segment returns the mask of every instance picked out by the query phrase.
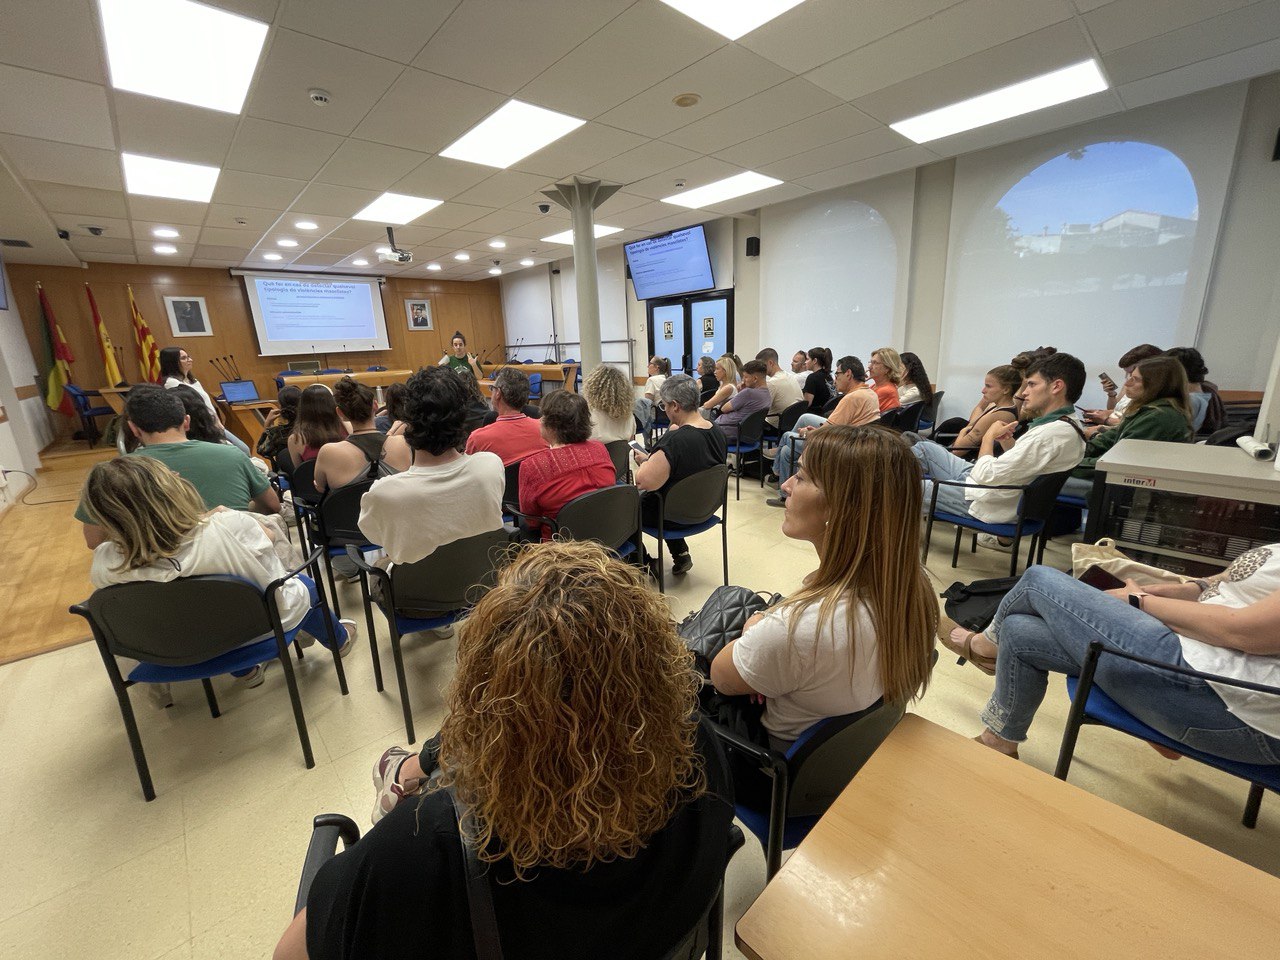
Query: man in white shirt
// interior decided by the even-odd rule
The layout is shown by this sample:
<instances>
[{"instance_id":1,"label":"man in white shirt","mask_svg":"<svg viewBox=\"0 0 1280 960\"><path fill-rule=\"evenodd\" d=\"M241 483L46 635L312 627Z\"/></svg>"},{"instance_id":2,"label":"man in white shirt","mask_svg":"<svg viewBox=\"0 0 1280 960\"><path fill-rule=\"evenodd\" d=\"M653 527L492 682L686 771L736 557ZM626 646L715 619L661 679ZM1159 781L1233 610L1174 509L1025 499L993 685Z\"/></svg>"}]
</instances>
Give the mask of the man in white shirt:
<instances>
[{"instance_id":1,"label":"man in white shirt","mask_svg":"<svg viewBox=\"0 0 1280 960\"><path fill-rule=\"evenodd\" d=\"M778 415L796 402L803 400L802 391L800 385L791 373L782 369L779 364L779 355L774 348L765 348L758 353L755 359L766 364L766 385L770 394L771 402L767 419L776 426Z\"/></svg>"},{"instance_id":2,"label":"man in white shirt","mask_svg":"<svg viewBox=\"0 0 1280 960\"><path fill-rule=\"evenodd\" d=\"M1021 491L984 489L983 485L1027 484L1041 475L1073 469L1083 457L1085 444L1082 430L1074 418L1074 404L1082 393L1086 375L1084 365L1076 357L1060 352L1031 364L1018 397L1029 428L1015 443L1012 439L1017 423L999 423L992 426L982 439L977 461L971 464L955 456L939 444L929 441L916 442L913 451L931 478L974 485L964 487L939 485L937 507L940 512L968 516L986 523L1014 523ZM929 510L933 485L929 478L924 482L924 510ZM1005 451L1000 457L994 456L997 443Z\"/></svg>"}]
</instances>

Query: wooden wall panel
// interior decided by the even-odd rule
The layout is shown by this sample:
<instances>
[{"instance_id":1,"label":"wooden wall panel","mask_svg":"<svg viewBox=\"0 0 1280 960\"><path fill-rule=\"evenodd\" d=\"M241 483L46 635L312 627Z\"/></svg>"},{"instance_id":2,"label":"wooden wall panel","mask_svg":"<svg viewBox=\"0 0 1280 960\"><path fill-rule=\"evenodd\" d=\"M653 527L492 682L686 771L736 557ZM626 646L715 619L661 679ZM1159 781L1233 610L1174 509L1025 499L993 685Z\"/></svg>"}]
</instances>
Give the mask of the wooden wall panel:
<instances>
[{"instance_id":1,"label":"wooden wall panel","mask_svg":"<svg viewBox=\"0 0 1280 960\"><path fill-rule=\"evenodd\" d=\"M106 385L84 285L90 284L113 344L124 348L123 375L135 383L140 377L128 308L126 285L131 285L139 307L160 346L182 346L196 359L195 374L213 394L220 379L209 359L234 354L243 377L254 380L263 396L274 395L273 376L291 360L308 359L308 355L258 357L257 340L242 279L223 269L190 268L94 263L86 269L22 264L7 264L15 299L32 351L43 374L45 353L36 283L40 282L76 358L72 371L75 384L91 388ZM389 278L381 290L391 351L352 351L327 356L329 365L362 369L375 363L394 369L435 363L445 351L455 328L463 331L474 350L504 343L505 335L498 280L466 282L441 280ZM207 337L173 337L164 307L164 296L204 296L214 335ZM434 331L409 330L404 308L405 299L428 299L432 304ZM74 428L69 418L64 418L63 433Z\"/></svg>"}]
</instances>

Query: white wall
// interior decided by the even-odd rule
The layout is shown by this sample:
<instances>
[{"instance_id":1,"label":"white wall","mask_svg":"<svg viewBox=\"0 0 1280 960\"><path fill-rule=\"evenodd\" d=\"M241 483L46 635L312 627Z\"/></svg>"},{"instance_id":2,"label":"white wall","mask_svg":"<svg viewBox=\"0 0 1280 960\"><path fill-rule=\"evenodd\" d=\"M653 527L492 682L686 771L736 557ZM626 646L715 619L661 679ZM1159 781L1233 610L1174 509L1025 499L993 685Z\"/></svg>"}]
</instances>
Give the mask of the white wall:
<instances>
[{"instance_id":1,"label":"white wall","mask_svg":"<svg viewBox=\"0 0 1280 960\"><path fill-rule=\"evenodd\" d=\"M0 423L0 468L7 470L22 470L34 475L40 464L39 451L53 440L53 433L42 395L18 401L15 388L34 384L38 371L26 339L6 272L0 269L0 283L4 283L9 309L0 311L0 404L8 417L7 422ZM21 495L30 483L21 473L9 476L9 483L0 488L0 507L5 506Z\"/></svg>"}]
</instances>

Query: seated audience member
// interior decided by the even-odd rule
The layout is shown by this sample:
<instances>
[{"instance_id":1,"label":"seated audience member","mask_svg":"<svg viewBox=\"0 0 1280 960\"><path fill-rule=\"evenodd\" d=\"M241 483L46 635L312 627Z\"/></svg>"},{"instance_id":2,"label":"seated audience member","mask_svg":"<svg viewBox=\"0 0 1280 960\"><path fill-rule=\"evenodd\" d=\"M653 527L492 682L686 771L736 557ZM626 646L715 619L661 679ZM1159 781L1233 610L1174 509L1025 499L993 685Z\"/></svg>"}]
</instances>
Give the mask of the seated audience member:
<instances>
[{"instance_id":1,"label":"seated audience member","mask_svg":"<svg viewBox=\"0 0 1280 960\"><path fill-rule=\"evenodd\" d=\"M1074 404L1083 390L1086 373L1083 363L1069 354L1058 352L1030 365L1018 397L1022 403L1022 417L1030 419L1028 431L1010 445L1016 423L994 423L981 438L977 462L968 463L934 442L921 440L911 448L929 476L923 481L925 511L929 508L932 492L932 479L956 481L973 486L939 485L937 507L942 512L971 517L987 523L1014 523L1021 494L1019 490L987 490L985 486L1027 484L1043 474L1067 471L1080 462L1085 446L1082 430L1074 418ZM1003 456L995 456L996 444L1004 448ZM994 547L993 538L984 541L980 536L979 542Z\"/></svg>"},{"instance_id":2,"label":"seated audience member","mask_svg":"<svg viewBox=\"0 0 1280 960\"><path fill-rule=\"evenodd\" d=\"M726 695L753 695L764 699L762 722L771 746L782 752L818 720L865 710L880 701L902 703L920 696L929 680L938 614L934 591L920 562L920 492L917 467L904 440L888 428L874 425L861 427L829 426L819 431L805 449L798 473L787 481L788 501L781 532L790 539L812 543L820 563L797 591L772 608L747 620L742 636L726 645L711 663L711 680L717 690ZM732 764L738 799L768 798L770 781L751 764Z\"/></svg>"},{"instance_id":3,"label":"seated audience member","mask_svg":"<svg viewBox=\"0 0 1280 960\"><path fill-rule=\"evenodd\" d=\"M976 457L983 437L992 426L998 423L1016 423L1018 418L1018 405L1014 399L1022 384L1022 374L1013 365L1002 365L991 369L985 375L979 401L973 409L967 421L961 427L959 418L954 419L959 431L949 448L952 453L965 459ZM945 425L939 425L939 432L945 431Z\"/></svg>"},{"instance_id":4,"label":"seated audience member","mask_svg":"<svg viewBox=\"0 0 1280 960\"><path fill-rule=\"evenodd\" d=\"M613 366L602 362L583 380L583 393L591 413L592 421L591 437L604 443L621 440L630 441L635 436L636 427L633 409L633 388L626 375Z\"/></svg>"},{"instance_id":5,"label":"seated audience member","mask_svg":"<svg viewBox=\"0 0 1280 960\"><path fill-rule=\"evenodd\" d=\"M155 385L143 384L132 387L125 399L125 417L130 431L143 444L129 456L144 456L161 461L193 485L200 494L207 509L224 506L234 510L248 510L269 515L280 514L280 501L265 474L237 449L225 444L188 440L186 433L188 418L177 394ZM86 503L82 499L74 515L82 523L86 543L91 550L102 543L104 534Z\"/></svg>"},{"instance_id":6,"label":"seated audience member","mask_svg":"<svg viewBox=\"0 0 1280 960\"><path fill-rule=\"evenodd\" d=\"M1009 365L1013 366L1024 378L1029 367L1038 360L1044 359L1058 352L1056 347L1049 346L1040 346L1031 350L1022 351L1011 359Z\"/></svg>"},{"instance_id":7,"label":"seated audience member","mask_svg":"<svg viewBox=\"0 0 1280 960\"><path fill-rule=\"evenodd\" d=\"M715 371L716 362L714 358L704 354L698 361L697 369L700 391L700 403L705 407L708 401L721 387Z\"/></svg>"},{"instance_id":8,"label":"seated audience member","mask_svg":"<svg viewBox=\"0 0 1280 960\"><path fill-rule=\"evenodd\" d=\"M469 810L468 828L491 886L497 936L506 957L665 957L699 921L722 883L733 811L725 759L713 732L696 718L699 681L664 600L641 583L635 569L611 557L599 544L573 541L526 548L499 574L497 585L477 603L459 634L457 663L441 728L418 755L393 746L375 764L374 779L379 788L374 830L319 869L307 901L276 947L275 960L355 960L420 957L425 936L435 958L475 957L457 818L450 792Z\"/></svg>"},{"instance_id":9,"label":"seated audience member","mask_svg":"<svg viewBox=\"0 0 1280 960\"><path fill-rule=\"evenodd\" d=\"M579 395L564 389L549 394L543 405L539 428L548 448L521 461L519 477L520 513L554 520L565 503L583 494L614 485L617 471L604 444L590 438L591 422L587 401ZM550 540L551 527L539 524L542 540Z\"/></svg>"},{"instance_id":10,"label":"seated audience member","mask_svg":"<svg viewBox=\"0 0 1280 960\"><path fill-rule=\"evenodd\" d=\"M451 340L451 353L444 354L437 363L438 366L445 366L457 373L468 371L478 380L483 379L484 375L475 355L467 352L466 338L460 331L456 331Z\"/></svg>"},{"instance_id":11,"label":"seated audience member","mask_svg":"<svg viewBox=\"0 0 1280 960\"><path fill-rule=\"evenodd\" d=\"M726 401L714 424L725 436L728 443L737 443L740 425L752 414L762 410L767 411L771 402L771 396L766 385L766 366L762 361L752 360L744 365L742 376L743 386L733 397Z\"/></svg>"},{"instance_id":12,"label":"seated audience member","mask_svg":"<svg viewBox=\"0 0 1280 960\"><path fill-rule=\"evenodd\" d=\"M494 422L471 433L466 439L466 453L470 454L485 451L496 453L501 459L504 467L545 449L547 445L540 433L537 420L526 415L522 410L529 398L529 378L524 372L513 367L504 367L495 373L490 393L492 408L496 415Z\"/></svg>"},{"instance_id":13,"label":"seated audience member","mask_svg":"<svg viewBox=\"0 0 1280 960\"><path fill-rule=\"evenodd\" d=\"M822 415L832 396L832 356L829 348L821 347L813 347L807 353L807 368L809 372L804 379L802 387L802 397L809 405L808 412Z\"/></svg>"},{"instance_id":14,"label":"seated audience member","mask_svg":"<svg viewBox=\"0 0 1280 960\"><path fill-rule=\"evenodd\" d=\"M881 415L901 406L898 389L905 372L900 356L894 348L884 347L873 351L868 367L871 384L878 398Z\"/></svg>"},{"instance_id":15,"label":"seated audience member","mask_svg":"<svg viewBox=\"0 0 1280 960\"><path fill-rule=\"evenodd\" d=\"M1102 426L1115 426L1122 419L1131 400L1128 396L1122 395L1122 391L1105 371L1098 376L1108 399L1106 409L1085 411L1083 416L1086 423ZM1136 364L1142 361L1159 355L1163 352L1160 348L1150 344L1141 344L1128 351L1119 359L1118 364L1123 370L1126 380Z\"/></svg>"},{"instance_id":16,"label":"seated audience member","mask_svg":"<svg viewBox=\"0 0 1280 960\"><path fill-rule=\"evenodd\" d=\"M1198 433L1205 425L1212 401L1216 399L1216 394L1205 387L1208 370L1200 351L1191 347L1176 347L1168 349L1165 355L1176 358L1183 366L1188 382L1188 390L1193 430ZM1218 400L1219 407L1222 401Z\"/></svg>"},{"instance_id":17,"label":"seated audience member","mask_svg":"<svg viewBox=\"0 0 1280 960\"><path fill-rule=\"evenodd\" d=\"M802 385L809 373L807 352L803 350L798 350L793 355L790 362L792 375L796 379L797 383Z\"/></svg>"},{"instance_id":18,"label":"seated audience member","mask_svg":"<svg viewBox=\"0 0 1280 960\"><path fill-rule=\"evenodd\" d=\"M345 440L324 445L316 457L314 484L319 491L340 487L357 480L399 472L409 467L411 452L403 436L387 437L374 424L374 396L371 387L344 376L333 388L339 415L352 426Z\"/></svg>"},{"instance_id":19,"label":"seated audience member","mask_svg":"<svg viewBox=\"0 0 1280 960\"><path fill-rule=\"evenodd\" d=\"M385 403L375 419L375 424L380 431L389 435L402 435L404 428L403 405L405 393L405 385L398 382L390 385L385 392Z\"/></svg>"},{"instance_id":20,"label":"seated audience member","mask_svg":"<svg viewBox=\"0 0 1280 960\"><path fill-rule=\"evenodd\" d=\"M479 384L469 371L462 371L457 373L463 384L467 399L465 407L464 429L467 438L476 430L497 420L497 414L483 396ZM523 412L528 416L530 408L527 404Z\"/></svg>"},{"instance_id":21,"label":"seated audience member","mask_svg":"<svg viewBox=\"0 0 1280 960\"><path fill-rule=\"evenodd\" d=\"M719 386L714 394L708 399L702 401L702 408L708 411L715 411L720 409L734 397L738 390L739 370L732 358L726 355L715 361L714 370L714 376Z\"/></svg>"},{"instance_id":22,"label":"seated audience member","mask_svg":"<svg viewBox=\"0 0 1280 960\"><path fill-rule=\"evenodd\" d=\"M791 406L804 399L800 385L792 374L780 368L778 352L772 348L765 348L758 353L755 359L766 363L766 384L771 396L771 403L769 413L770 422L777 426L777 416Z\"/></svg>"},{"instance_id":23,"label":"seated audience member","mask_svg":"<svg viewBox=\"0 0 1280 960\"><path fill-rule=\"evenodd\" d=\"M286 573L272 546L275 533L249 514L219 506L209 511L194 485L158 460L144 456L128 456L94 465L86 481L82 498L103 532L103 541L96 547L89 576L95 588L140 581L168 582L185 576L228 575L244 578L263 589ZM329 616L342 656L348 652L357 634L353 620L335 621L326 607L320 605L315 585L302 575L285 582L275 594L282 627L287 631L301 625L303 632L327 645L329 641L325 620ZM235 675L242 686L253 687L262 684L266 662ZM164 708L172 704L168 684L148 685L151 698ZM133 663L121 670L127 675Z\"/></svg>"},{"instance_id":24,"label":"seated audience member","mask_svg":"<svg viewBox=\"0 0 1280 960\"><path fill-rule=\"evenodd\" d=\"M1082 461L1073 471L1062 492L1076 497L1088 497L1092 491L1096 461L1119 441L1126 439L1178 442L1189 442L1193 435L1185 372L1180 362L1173 357L1161 355L1139 362L1126 379L1125 388L1131 401L1119 425L1105 429L1088 440Z\"/></svg>"},{"instance_id":25,"label":"seated audience member","mask_svg":"<svg viewBox=\"0 0 1280 960\"><path fill-rule=\"evenodd\" d=\"M295 428L288 441L288 450L296 466L316 458L321 447L328 443L344 440L349 432L349 427L339 415L334 394L330 388L323 384L312 384L304 389L300 399Z\"/></svg>"},{"instance_id":26,"label":"seated audience member","mask_svg":"<svg viewBox=\"0 0 1280 960\"><path fill-rule=\"evenodd\" d=\"M789 431L782 436L775 459L774 468L780 488L779 496L765 501L772 506L785 506L786 492L782 488L793 473L795 460L804 448L806 438L824 425L860 426L876 422L880 416L878 397L866 382L866 372L859 358L845 355L837 363L835 386L843 395L829 419L808 412L800 417L794 431Z\"/></svg>"},{"instance_id":27,"label":"seated audience member","mask_svg":"<svg viewBox=\"0 0 1280 960\"><path fill-rule=\"evenodd\" d=\"M187 440L221 444L227 443L226 436L221 425L209 410L198 393L184 383L170 388L183 404L184 410L188 417Z\"/></svg>"},{"instance_id":28,"label":"seated audience member","mask_svg":"<svg viewBox=\"0 0 1280 960\"><path fill-rule=\"evenodd\" d=\"M663 497L678 481L727 461L727 445L724 434L702 416L698 407L698 391L696 381L684 374L677 374L664 381L658 401L671 422L671 428L657 439L650 453L635 452L633 456L638 466L634 484L642 491L655 491ZM671 554L674 574L685 574L692 568L692 561L685 539L674 539L666 542ZM642 521L645 526L657 526L659 505L656 497L642 497ZM667 529L678 529L677 525L669 524Z\"/></svg>"},{"instance_id":29,"label":"seated audience member","mask_svg":"<svg viewBox=\"0 0 1280 960\"><path fill-rule=\"evenodd\" d=\"M658 398L662 384L671 373L671 361L664 357L654 356L649 359L647 370L649 376L642 390L643 395L634 402L633 409L635 417L639 421L646 445L651 442L653 425L658 407Z\"/></svg>"},{"instance_id":30,"label":"seated audience member","mask_svg":"<svg viewBox=\"0 0 1280 960\"><path fill-rule=\"evenodd\" d=\"M277 455L288 450L288 437L293 431L302 390L298 386L287 385L278 392L278 407L270 411L264 423L264 429L256 447L256 453L273 463Z\"/></svg>"},{"instance_id":31,"label":"seated audience member","mask_svg":"<svg viewBox=\"0 0 1280 960\"><path fill-rule=\"evenodd\" d=\"M934 392L930 384L928 375L921 360L914 352L904 352L900 357L904 370L903 378L898 387L899 400L901 407L920 402L927 404L932 400Z\"/></svg>"},{"instance_id":32,"label":"seated audience member","mask_svg":"<svg viewBox=\"0 0 1280 960\"><path fill-rule=\"evenodd\" d=\"M192 373L194 362L186 350L176 347L166 347L159 350L160 376L162 385L167 389L172 389L180 385L187 386L197 393L207 408L214 424L223 432L225 441L247 455L251 453L247 445L233 434L223 428L214 402L198 379Z\"/></svg>"},{"instance_id":33,"label":"seated audience member","mask_svg":"<svg viewBox=\"0 0 1280 960\"><path fill-rule=\"evenodd\" d=\"M426 557L441 545L502 527L501 500L506 482L501 460L493 453L462 454L465 394L460 378L441 366L421 369L406 382L405 410L406 422L405 438L412 451L412 463L406 471L377 480L363 497L358 525L369 541L381 545L391 563L413 563Z\"/></svg>"},{"instance_id":34,"label":"seated audience member","mask_svg":"<svg viewBox=\"0 0 1280 960\"><path fill-rule=\"evenodd\" d=\"M994 691L980 718L984 728L977 740L1015 759L1044 696L1050 671L1079 676L1091 641L1157 661L1240 680L1271 685L1280 683L1280 543L1246 551L1224 572L1206 580L1143 586L1132 581L1105 593L1047 566L1031 566L1001 602L989 627L975 635L945 619L939 631L945 645L996 679ZM1273 697L1152 668L1117 657L1103 656L1098 662L1095 683L1127 712L1171 739L1208 754L1243 763L1280 765L1280 715Z\"/></svg>"}]
</instances>

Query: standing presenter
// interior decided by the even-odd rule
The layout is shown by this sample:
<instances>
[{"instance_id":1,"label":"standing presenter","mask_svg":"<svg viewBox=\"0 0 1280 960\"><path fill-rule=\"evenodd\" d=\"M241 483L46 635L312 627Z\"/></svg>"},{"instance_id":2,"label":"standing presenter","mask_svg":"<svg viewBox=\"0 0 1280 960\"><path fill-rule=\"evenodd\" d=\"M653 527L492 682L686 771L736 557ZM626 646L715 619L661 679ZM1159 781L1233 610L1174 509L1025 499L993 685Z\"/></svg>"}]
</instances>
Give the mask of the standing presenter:
<instances>
[{"instance_id":1,"label":"standing presenter","mask_svg":"<svg viewBox=\"0 0 1280 960\"><path fill-rule=\"evenodd\" d=\"M447 365L455 372L470 371L478 381L485 378L475 355L468 352L465 337L460 331L456 331L451 340L452 354L444 354L438 362L438 365L443 366Z\"/></svg>"}]
</instances>

